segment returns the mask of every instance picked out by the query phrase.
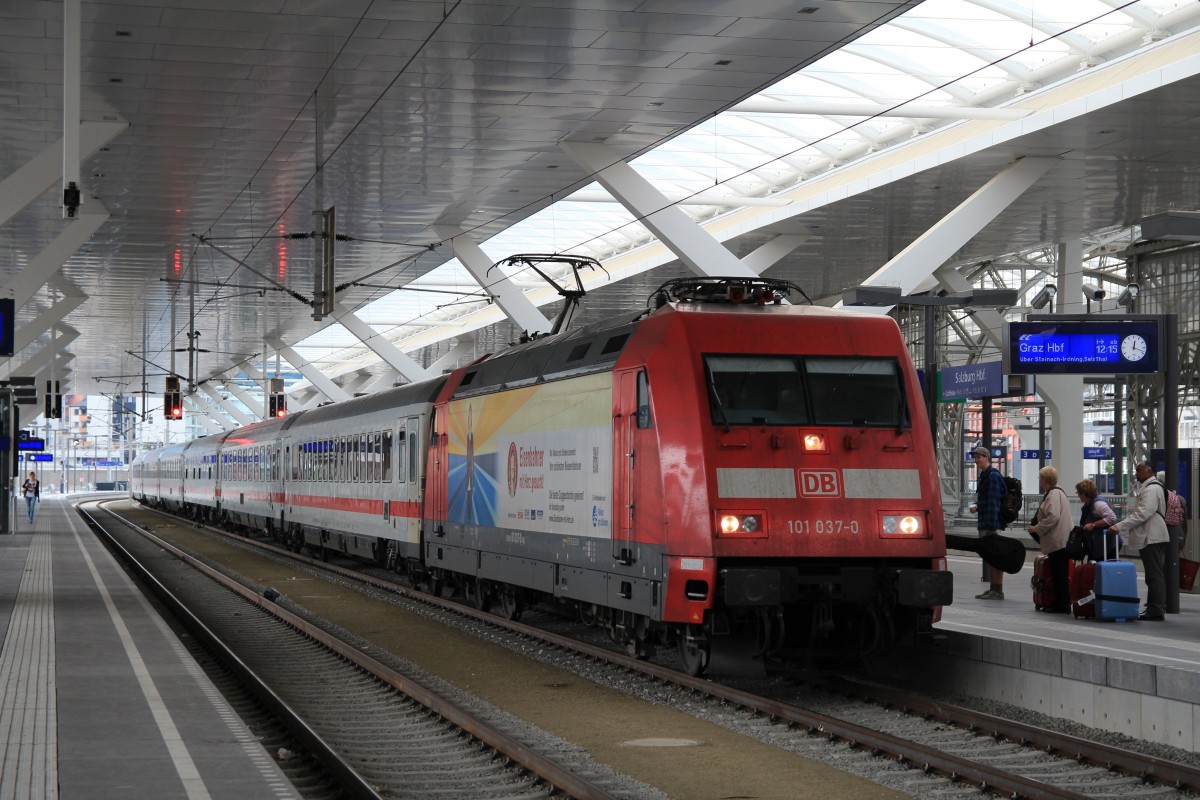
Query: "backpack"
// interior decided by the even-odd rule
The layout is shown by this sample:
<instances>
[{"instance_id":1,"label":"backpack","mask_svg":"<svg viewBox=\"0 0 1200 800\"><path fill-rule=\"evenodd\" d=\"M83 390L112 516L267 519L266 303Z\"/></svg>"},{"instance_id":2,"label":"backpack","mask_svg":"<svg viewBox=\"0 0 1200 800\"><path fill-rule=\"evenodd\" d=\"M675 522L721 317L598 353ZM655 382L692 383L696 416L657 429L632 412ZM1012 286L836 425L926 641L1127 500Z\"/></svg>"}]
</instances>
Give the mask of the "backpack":
<instances>
[{"instance_id":1,"label":"backpack","mask_svg":"<svg viewBox=\"0 0 1200 800\"><path fill-rule=\"evenodd\" d=\"M1020 479L1006 475L1001 475L1007 493L1000 503L1000 514L1002 525L1005 529L1018 518L1023 507L1024 501Z\"/></svg>"},{"instance_id":2,"label":"backpack","mask_svg":"<svg viewBox=\"0 0 1200 800\"><path fill-rule=\"evenodd\" d=\"M1163 518L1168 525L1183 525L1186 521L1186 511L1184 502L1177 492L1168 490L1167 497L1166 513Z\"/></svg>"}]
</instances>

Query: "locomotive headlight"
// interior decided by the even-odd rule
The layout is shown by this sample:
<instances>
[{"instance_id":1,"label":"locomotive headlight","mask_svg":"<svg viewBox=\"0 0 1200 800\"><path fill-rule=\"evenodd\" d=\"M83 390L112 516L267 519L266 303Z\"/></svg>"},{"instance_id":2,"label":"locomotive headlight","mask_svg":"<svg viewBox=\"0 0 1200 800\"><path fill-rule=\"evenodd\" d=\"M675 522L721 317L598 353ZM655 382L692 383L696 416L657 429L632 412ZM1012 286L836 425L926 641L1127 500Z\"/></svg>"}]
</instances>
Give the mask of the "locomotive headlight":
<instances>
[{"instance_id":1,"label":"locomotive headlight","mask_svg":"<svg viewBox=\"0 0 1200 800\"><path fill-rule=\"evenodd\" d=\"M730 513L718 512L717 518L719 533L724 536L765 536L766 532L763 522L763 515L759 513L748 513L734 512Z\"/></svg>"},{"instance_id":2,"label":"locomotive headlight","mask_svg":"<svg viewBox=\"0 0 1200 800\"><path fill-rule=\"evenodd\" d=\"M803 436L803 447L806 452L824 452L827 450L825 434L817 433L808 433Z\"/></svg>"},{"instance_id":3,"label":"locomotive headlight","mask_svg":"<svg viewBox=\"0 0 1200 800\"><path fill-rule=\"evenodd\" d=\"M924 535L925 531L921 516L915 515L883 515L882 520L882 532L886 535Z\"/></svg>"}]
</instances>

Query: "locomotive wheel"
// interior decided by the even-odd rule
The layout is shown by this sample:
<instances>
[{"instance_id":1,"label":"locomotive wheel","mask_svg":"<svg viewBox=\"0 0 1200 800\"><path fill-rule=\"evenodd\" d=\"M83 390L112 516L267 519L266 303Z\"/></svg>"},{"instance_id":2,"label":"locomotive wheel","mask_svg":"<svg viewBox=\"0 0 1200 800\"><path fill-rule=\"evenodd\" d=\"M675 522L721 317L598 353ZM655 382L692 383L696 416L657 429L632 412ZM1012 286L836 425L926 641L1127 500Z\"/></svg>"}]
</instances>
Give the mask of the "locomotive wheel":
<instances>
[{"instance_id":1,"label":"locomotive wheel","mask_svg":"<svg viewBox=\"0 0 1200 800\"><path fill-rule=\"evenodd\" d=\"M700 626L688 625L685 631L678 636L677 644L679 655L684 673L695 677L703 674L708 665L710 653L710 647L708 639Z\"/></svg>"},{"instance_id":2,"label":"locomotive wheel","mask_svg":"<svg viewBox=\"0 0 1200 800\"><path fill-rule=\"evenodd\" d=\"M509 587L505 587L496 593L499 604L499 614L506 619L513 621L519 621L524 609L516 589Z\"/></svg>"},{"instance_id":3,"label":"locomotive wheel","mask_svg":"<svg viewBox=\"0 0 1200 800\"><path fill-rule=\"evenodd\" d=\"M492 584L484 579L475 579L473 586L473 601L476 608L481 611L488 611L492 605L494 592Z\"/></svg>"}]
</instances>

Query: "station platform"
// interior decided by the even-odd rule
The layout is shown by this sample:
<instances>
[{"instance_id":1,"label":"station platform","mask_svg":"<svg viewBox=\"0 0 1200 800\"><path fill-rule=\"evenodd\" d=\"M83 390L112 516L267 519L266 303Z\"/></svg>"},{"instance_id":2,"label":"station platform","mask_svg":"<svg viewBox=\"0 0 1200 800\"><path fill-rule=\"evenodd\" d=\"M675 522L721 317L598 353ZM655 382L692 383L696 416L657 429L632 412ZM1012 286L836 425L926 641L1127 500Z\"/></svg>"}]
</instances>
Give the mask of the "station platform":
<instances>
[{"instance_id":1,"label":"station platform","mask_svg":"<svg viewBox=\"0 0 1200 800\"><path fill-rule=\"evenodd\" d=\"M28 523L24 501L18 500L15 531L0 540L0 800L75 798L82 800L126 800L131 797L203 799L244 798L280 800L298 797L287 778L107 551L70 508L81 496L43 496L33 524Z\"/></svg>"},{"instance_id":2,"label":"station platform","mask_svg":"<svg viewBox=\"0 0 1200 800\"><path fill-rule=\"evenodd\" d=\"M22 503L15 533L0 538L0 800L34 798L125 799L132 796L194 800L236 798L284 799L297 797L289 782L106 550L71 511L74 495L43 498L34 525L26 523ZM1004 601L975 600L984 587L977 555L951 552L949 560L955 575L955 599L935 628L944 635L939 642L891 659L886 669L914 683L1000 701L1107 730L1196 752L1200 736L1200 594L1181 594L1181 611L1162 622L1104 623L1036 612L1031 599L1032 551L1021 574L1005 576Z\"/></svg>"},{"instance_id":3,"label":"station platform","mask_svg":"<svg viewBox=\"0 0 1200 800\"><path fill-rule=\"evenodd\" d=\"M1105 730L1194 752L1200 748L1200 594L1181 592L1179 614L1167 614L1166 621L1111 623L1035 611L1031 583L1035 551L1030 551L1020 574L1004 576L1004 600L978 600L974 597L986 588L978 555L951 551L948 562L955 575L954 604L944 609L942 620L934 628L946 635L941 642L895 660L897 669L913 684L1000 701ZM1139 560L1135 554L1121 556L1138 566L1138 590L1144 606L1146 591ZM963 535L975 535L974 530L955 531Z\"/></svg>"}]
</instances>

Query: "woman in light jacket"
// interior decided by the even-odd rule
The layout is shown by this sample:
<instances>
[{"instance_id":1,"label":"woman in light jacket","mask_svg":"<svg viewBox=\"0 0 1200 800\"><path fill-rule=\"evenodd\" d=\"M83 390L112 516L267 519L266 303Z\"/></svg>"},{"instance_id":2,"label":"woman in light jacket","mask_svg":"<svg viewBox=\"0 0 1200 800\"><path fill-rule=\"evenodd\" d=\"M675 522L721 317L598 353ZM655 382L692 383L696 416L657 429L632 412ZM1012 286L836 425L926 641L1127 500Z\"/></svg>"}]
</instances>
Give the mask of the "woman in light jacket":
<instances>
[{"instance_id":1,"label":"woman in light jacket","mask_svg":"<svg viewBox=\"0 0 1200 800\"><path fill-rule=\"evenodd\" d=\"M1040 609L1049 613L1067 613L1070 609L1070 595L1068 579L1068 559L1066 551L1067 540L1072 526L1071 513L1066 493L1058 484L1058 473L1054 467L1044 467L1038 472L1040 489L1044 494L1036 515L1036 522L1028 528L1030 534L1039 544L1041 552L1048 557L1054 589L1054 604Z\"/></svg>"}]
</instances>

